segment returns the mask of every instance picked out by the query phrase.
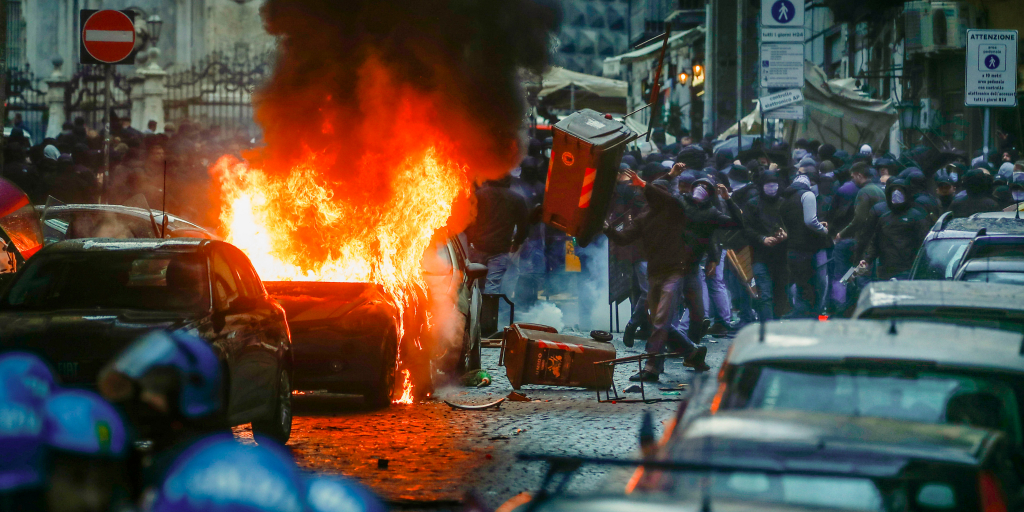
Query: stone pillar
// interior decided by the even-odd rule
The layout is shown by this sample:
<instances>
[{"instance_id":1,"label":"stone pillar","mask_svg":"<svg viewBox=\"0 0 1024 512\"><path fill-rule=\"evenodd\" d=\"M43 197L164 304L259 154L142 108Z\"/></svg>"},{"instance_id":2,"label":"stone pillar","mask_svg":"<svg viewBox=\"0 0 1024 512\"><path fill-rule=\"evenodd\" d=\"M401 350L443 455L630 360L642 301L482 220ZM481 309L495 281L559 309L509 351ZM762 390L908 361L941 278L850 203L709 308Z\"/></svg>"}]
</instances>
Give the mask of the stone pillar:
<instances>
[{"instance_id":1,"label":"stone pillar","mask_svg":"<svg viewBox=\"0 0 1024 512\"><path fill-rule=\"evenodd\" d=\"M62 68L64 61L60 56L53 58L52 62L54 70L46 81L48 88L46 93L45 100L48 106L48 121L45 134L45 137L57 137L62 130L62 125L67 119L65 105L65 95L69 82L62 72ZM42 137L37 139L41 141Z\"/></svg>"},{"instance_id":2,"label":"stone pillar","mask_svg":"<svg viewBox=\"0 0 1024 512\"><path fill-rule=\"evenodd\" d=\"M157 123L157 133L162 132L164 124L164 116L163 99L165 92L165 81L167 73L158 65L159 52L158 48L150 48L147 60L148 64L137 70L136 75L133 79L132 96L132 126L140 131L144 131L149 121L154 119Z\"/></svg>"}]
</instances>

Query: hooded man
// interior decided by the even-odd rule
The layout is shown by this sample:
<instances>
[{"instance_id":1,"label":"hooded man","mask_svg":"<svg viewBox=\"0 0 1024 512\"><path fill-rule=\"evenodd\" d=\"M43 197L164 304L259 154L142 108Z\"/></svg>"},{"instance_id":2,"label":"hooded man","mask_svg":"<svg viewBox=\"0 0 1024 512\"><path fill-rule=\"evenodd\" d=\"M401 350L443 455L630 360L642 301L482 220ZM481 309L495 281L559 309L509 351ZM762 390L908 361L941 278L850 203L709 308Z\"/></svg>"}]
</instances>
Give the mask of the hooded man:
<instances>
[{"instance_id":1,"label":"hooded man","mask_svg":"<svg viewBox=\"0 0 1024 512\"><path fill-rule=\"evenodd\" d=\"M822 224L818 219L818 208L816 195L812 190L812 180L808 174L799 174L786 190L780 211L788 237L788 250L787 255L791 285L795 285L794 308L790 316L794 318L814 317L818 314L827 284L825 248L828 242L828 233L827 224Z\"/></svg>"},{"instance_id":2,"label":"hooded man","mask_svg":"<svg viewBox=\"0 0 1024 512\"><path fill-rule=\"evenodd\" d=\"M922 171L916 167L909 167L900 173L898 177L903 180L911 195L913 204L923 210L927 215L930 222L933 223L937 220L942 210L941 206L938 200L926 191L926 185L927 179Z\"/></svg>"},{"instance_id":3,"label":"hooded man","mask_svg":"<svg viewBox=\"0 0 1024 512\"><path fill-rule=\"evenodd\" d=\"M878 259L877 276L879 280L887 280L892 278L903 279L907 278L917 254L931 226L926 213L921 209L914 206L910 189L903 180L897 178L890 181L885 190L886 202L875 205L871 222L858 240L856 252L863 255L859 264L860 268L866 269L871 261Z\"/></svg>"},{"instance_id":4,"label":"hooded man","mask_svg":"<svg viewBox=\"0 0 1024 512\"><path fill-rule=\"evenodd\" d=\"M981 169L972 169L966 173L963 179L964 188L966 195L956 198L951 202L949 210L952 214L952 218L967 217L976 213L998 211L999 206L995 199L991 196L992 182L991 176L985 171Z\"/></svg>"},{"instance_id":5,"label":"hooded man","mask_svg":"<svg viewBox=\"0 0 1024 512\"><path fill-rule=\"evenodd\" d=\"M505 275L513 265L512 254L517 252L529 233L529 211L525 200L510 189L511 177L507 176L500 180L490 181L476 191L478 213L475 222L465 231L470 245L470 258L473 262L486 265L488 270L483 293L494 294L505 293L510 295L515 288L515 283L504 282Z\"/></svg>"},{"instance_id":6,"label":"hooded man","mask_svg":"<svg viewBox=\"0 0 1024 512\"><path fill-rule=\"evenodd\" d=\"M940 212L948 211L950 205L954 198L956 191L949 172L945 169L940 169L935 174L933 178L936 185L936 192L937 198L940 208Z\"/></svg>"},{"instance_id":7,"label":"hooded man","mask_svg":"<svg viewBox=\"0 0 1024 512\"><path fill-rule=\"evenodd\" d=\"M646 346L647 353L656 355L664 352L670 341L677 342L682 346L676 348L684 354L684 362L701 371L710 368L704 363L707 347L697 347L672 325L679 308L678 300L683 289L690 302L691 312L696 311L703 317L703 306L695 270L696 266L680 256L686 252L684 233L688 222L687 206L670 192L670 181L661 179L649 184L633 172L628 171L631 182L642 189L649 208L631 223L620 229L614 229L606 224L605 232L611 241L619 245L627 245L639 239L648 258L648 301L653 330ZM633 381L657 381L664 367L664 358L652 357L647 362L643 370L629 378ZM677 164L669 174L674 177L682 173L685 166ZM702 200L707 200L705 188L701 187Z\"/></svg>"},{"instance_id":8,"label":"hooded man","mask_svg":"<svg viewBox=\"0 0 1024 512\"><path fill-rule=\"evenodd\" d=\"M781 178L776 170L767 170L762 173L756 192L750 198L744 209L744 233L752 250L754 279L759 291L757 310L759 318L763 321L773 320L788 310L786 288L788 283L787 250L786 236L781 210Z\"/></svg>"}]
</instances>

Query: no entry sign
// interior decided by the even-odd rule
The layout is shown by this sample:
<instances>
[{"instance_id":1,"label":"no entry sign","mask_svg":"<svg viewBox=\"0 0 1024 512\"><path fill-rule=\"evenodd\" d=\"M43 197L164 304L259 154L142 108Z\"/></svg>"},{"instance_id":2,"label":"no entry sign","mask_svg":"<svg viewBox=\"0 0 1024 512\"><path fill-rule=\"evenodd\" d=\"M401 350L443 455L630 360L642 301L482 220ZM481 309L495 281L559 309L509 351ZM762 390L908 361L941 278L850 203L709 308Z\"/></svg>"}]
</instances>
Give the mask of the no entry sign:
<instances>
[{"instance_id":1,"label":"no entry sign","mask_svg":"<svg viewBox=\"0 0 1024 512\"><path fill-rule=\"evenodd\" d=\"M135 44L134 12L130 11L104 10L82 10L80 14L81 22L81 60L83 64L134 64L133 52Z\"/></svg>"}]
</instances>

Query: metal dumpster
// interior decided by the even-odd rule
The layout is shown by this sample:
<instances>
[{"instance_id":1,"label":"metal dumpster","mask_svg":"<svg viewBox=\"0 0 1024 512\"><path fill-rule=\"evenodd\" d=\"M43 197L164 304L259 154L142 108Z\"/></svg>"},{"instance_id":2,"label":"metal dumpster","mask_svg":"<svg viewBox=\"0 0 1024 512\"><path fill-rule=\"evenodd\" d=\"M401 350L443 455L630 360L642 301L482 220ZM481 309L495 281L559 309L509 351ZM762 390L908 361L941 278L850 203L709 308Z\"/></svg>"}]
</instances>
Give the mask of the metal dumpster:
<instances>
[{"instance_id":1,"label":"metal dumpster","mask_svg":"<svg viewBox=\"0 0 1024 512\"><path fill-rule=\"evenodd\" d=\"M553 145L543 207L543 222L576 237L579 246L586 246L601 230L613 192L616 175L626 144L635 134L631 129L611 118L589 109L584 109L567 117L553 127Z\"/></svg>"},{"instance_id":2,"label":"metal dumpster","mask_svg":"<svg viewBox=\"0 0 1024 512\"><path fill-rule=\"evenodd\" d=\"M612 383L612 366L594 364L594 362L614 359L616 354L614 346L610 343L582 337L558 334L554 328L537 324L515 323L504 330L502 357L510 383L517 391L523 384L532 384L579 387L601 390L608 389Z\"/></svg>"}]
</instances>

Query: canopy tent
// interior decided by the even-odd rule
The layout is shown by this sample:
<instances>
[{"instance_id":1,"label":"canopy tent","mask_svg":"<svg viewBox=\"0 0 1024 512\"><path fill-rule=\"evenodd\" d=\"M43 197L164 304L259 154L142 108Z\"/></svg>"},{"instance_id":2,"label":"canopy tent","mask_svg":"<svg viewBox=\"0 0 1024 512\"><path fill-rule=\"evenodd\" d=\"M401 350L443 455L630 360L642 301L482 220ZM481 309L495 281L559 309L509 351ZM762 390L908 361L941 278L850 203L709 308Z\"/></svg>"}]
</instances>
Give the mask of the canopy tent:
<instances>
[{"instance_id":1,"label":"canopy tent","mask_svg":"<svg viewBox=\"0 0 1024 512\"><path fill-rule=\"evenodd\" d=\"M574 110L589 108L600 112L626 114L627 83L623 81L600 77L577 72L553 65L538 81L536 77L526 80L525 85L532 93L536 93L538 100L548 108Z\"/></svg>"},{"instance_id":2,"label":"canopy tent","mask_svg":"<svg viewBox=\"0 0 1024 512\"><path fill-rule=\"evenodd\" d=\"M865 143L877 148L885 139L890 128L899 118L891 100L884 101L869 98L860 92L852 78L828 80L823 70L809 62L805 61L804 120L784 120L784 137L791 141L799 138L812 139L830 143L840 149L855 153ZM742 119L744 134L760 134L762 129L759 103L755 101L755 108ZM735 124L719 136L721 140L736 134L737 128Z\"/></svg>"}]
</instances>

